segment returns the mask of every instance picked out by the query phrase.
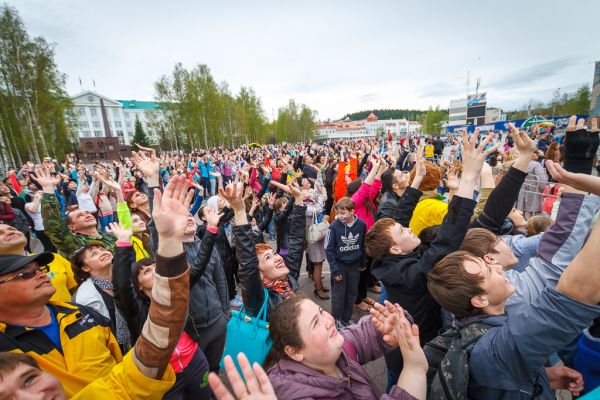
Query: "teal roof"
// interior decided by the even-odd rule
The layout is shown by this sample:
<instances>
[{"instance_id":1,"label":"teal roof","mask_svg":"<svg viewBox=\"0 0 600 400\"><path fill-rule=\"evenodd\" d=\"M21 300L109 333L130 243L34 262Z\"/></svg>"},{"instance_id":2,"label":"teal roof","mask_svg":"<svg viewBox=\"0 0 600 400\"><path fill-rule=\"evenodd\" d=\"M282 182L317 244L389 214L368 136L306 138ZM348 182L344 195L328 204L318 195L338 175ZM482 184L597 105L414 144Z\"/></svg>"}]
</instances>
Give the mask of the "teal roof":
<instances>
[{"instance_id":1,"label":"teal roof","mask_svg":"<svg viewBox=\"0 0 600 400\"><path fill-rule=\"evenodd\" d=\"M153 110L160 109L160 102L147 101L127 100L116 100L121 103L124 109L132 109Z\"/></svg>"}]
</instances>

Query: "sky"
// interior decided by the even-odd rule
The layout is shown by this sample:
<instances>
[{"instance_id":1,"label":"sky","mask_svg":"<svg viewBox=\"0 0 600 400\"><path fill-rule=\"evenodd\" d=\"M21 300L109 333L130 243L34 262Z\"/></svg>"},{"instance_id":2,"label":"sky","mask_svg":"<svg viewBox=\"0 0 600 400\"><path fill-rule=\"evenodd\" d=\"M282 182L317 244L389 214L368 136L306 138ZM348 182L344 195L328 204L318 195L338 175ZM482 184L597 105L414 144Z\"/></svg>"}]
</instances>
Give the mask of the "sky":
<instances>
[{"instance_id":1,"label":"sky","mask_svg":"<svg viewBox=\"0 0 600 400\"><path fill-rule=\"evenodd\" d=\"M39 35L56 44L56 60L59 70L67 75L67 91L72 95L88 89L96 91L113 99L154 100L154 84L161 76L170 74L176 63L181 62L187 69L199 64L207 64L217 82L226 81L235 94L241 86L251 86L260 97L269 120L292 98L316 110L320 120L340 118L347 113L369 109L448 107L450 101L474 92L477 79L481 81L480 92L487 92L488 105L513 111L532 100L548 101L556 90L571 92L584 84L591 85L595 60L600 60L600 43L597 31L600 0L526 0L478 1L456 0L387 1L237 0L220 1L180 0L114 0L92 1L70 0L1 0L16 8L31 35Z\"/></svg>"}]
</instances>

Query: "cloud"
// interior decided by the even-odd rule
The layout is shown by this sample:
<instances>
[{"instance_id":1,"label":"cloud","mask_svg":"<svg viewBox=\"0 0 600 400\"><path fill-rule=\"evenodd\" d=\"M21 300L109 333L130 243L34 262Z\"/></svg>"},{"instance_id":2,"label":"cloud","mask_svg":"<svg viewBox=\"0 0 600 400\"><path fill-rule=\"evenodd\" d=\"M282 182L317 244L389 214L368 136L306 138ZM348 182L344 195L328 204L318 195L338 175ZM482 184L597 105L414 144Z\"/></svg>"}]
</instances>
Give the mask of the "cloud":
<instances>
[{"instance_id":1,"label":"cloud","mask_svg":"<svg viewBox=\"0 0 600 400\"><path fill-rule=\"evenodd\" d=\"M419 96L423 98L434 97L442 97L456 95L461 92L461 88L456 85L450 84L446 82L437 82L437 83L425 86Z\"/></svg>"},{"instance_id":2,"label":"cloud","mask_svg":"<svg viewBox=\"0 0 600 400\"><path fill-rule=\"evenodd\" d=\"M360 96L359 97L359 101L362 103L367 103L376 100L380 98L380 95L377 93L373 92L371 93L367 93Z\"/></svg>"},{"instance_id":3,"label":"cloud","mask_svg":"<svg viewBox=\"0 0 600 400\"><path fill-rule=\"evenodd\" d=\"M530 85L533 83L555 75L572 65L576 64L577 60L571 58L567 59L561 59L545 63L538 64L533 66L518 70L492 82L487 86L497 89L507 89L520 88L526 85Z\"/></svg>"}]
</instances>

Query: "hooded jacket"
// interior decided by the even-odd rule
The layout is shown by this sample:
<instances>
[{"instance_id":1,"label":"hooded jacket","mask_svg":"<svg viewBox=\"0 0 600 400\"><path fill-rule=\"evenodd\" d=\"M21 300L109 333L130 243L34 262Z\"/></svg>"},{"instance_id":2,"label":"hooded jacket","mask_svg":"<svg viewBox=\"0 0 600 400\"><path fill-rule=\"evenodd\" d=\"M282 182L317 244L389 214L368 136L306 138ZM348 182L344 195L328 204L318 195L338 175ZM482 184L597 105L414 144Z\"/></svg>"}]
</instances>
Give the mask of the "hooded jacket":
<instances>
[{"instance_id":1,"label":"hooded jacket","mask_svg":"<svg viewBox=\"0 0 600 400\"><path fill-rule=\"evenodd\" d=\"M372 274L384 284L388 293L388 300L393 303L398 303L412 315L420 331L420 339L422 346L435 337L442 326L441 309L429 293L427 289L427 275L438 261L448 254L459 249L467 230L476 202L471 199L454 196L448 207L448 212L445 217L436 239L422 256L416 248L411 254L400 255L386 254L379 262L373 263ZM402 363L400 352L396 351L386 357L387 365L396 371L400 371ZM412 200L414 205L415 196Z\"/></svg>"},{"instance_id":2,"label":"hooded jacket","mask_svg":"<svg viewBox=\"0 0 600 400\"><path fill-rule=\"evenodd\" d=\"M349 326L340 332L345 340L344 348L336 364L344 378L334 378L323 374L301 363L289 360L280 360L271 367L267 373L276 395L280 399L292 400L323 399L337 399L344 400L359 399L364 400L387 399L410 400L415 398L408 393L395 385L390 394L382 394L374 381L361 366L378 358L391 349L383 340L381 336L372 325L370 316L365 316L357 324ZM346 352L347 345L353 346L356 351L356 360Z\"/></svg>"},{"instance_id":3,"label":"hooded jacket","mask_svg":"<svg viewBox=\"0 0 600 400\"><path fill-rule=\"evenodd\" d=\"M404 206L404 202L417 203L422 195L422 192L409 186L401 197L395 193L390 191L384 193L380 202L377 214L377 220L384 218L392 218L397 222L404 226L408 226L411 217L406 218L407 214Z\"/></svg>"}]
</instances>

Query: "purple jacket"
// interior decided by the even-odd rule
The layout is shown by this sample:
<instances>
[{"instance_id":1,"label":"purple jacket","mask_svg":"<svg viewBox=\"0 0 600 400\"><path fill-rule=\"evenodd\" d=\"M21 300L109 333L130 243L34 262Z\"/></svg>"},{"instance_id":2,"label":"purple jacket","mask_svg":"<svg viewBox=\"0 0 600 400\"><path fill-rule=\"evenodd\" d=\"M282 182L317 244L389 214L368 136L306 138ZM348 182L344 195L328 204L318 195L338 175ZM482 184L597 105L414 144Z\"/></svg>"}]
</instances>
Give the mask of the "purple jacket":
<instances>
[{"instance_id":1,"label":"purple jacket","mask_svg":"<svg viewBox=\"0 0 600 400\"><path fill-rule=\"evenodd\" d=\"M365 316L356 325L352 325L340 332L345 339L344 349L349 345L355 348L358 362L353 360L353 355L350 356L343 350L336 364L345 378L339 379L327 376L300 363L289 360L281 360L271 367L267 373L278 398L289 400L330 399L351 400L355 399L368 400L382 399L411 400L416 400L412 395L395 385L390 394L382 394L373 380L361 366L380 357L393 349L384 342L381 336L372 325L370 316Z\"/></svg>"}]
</instances>

